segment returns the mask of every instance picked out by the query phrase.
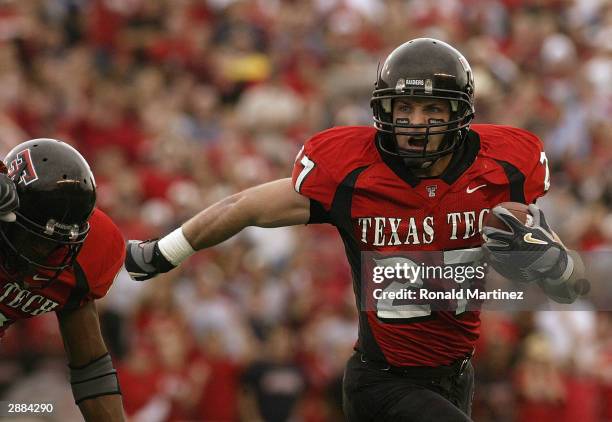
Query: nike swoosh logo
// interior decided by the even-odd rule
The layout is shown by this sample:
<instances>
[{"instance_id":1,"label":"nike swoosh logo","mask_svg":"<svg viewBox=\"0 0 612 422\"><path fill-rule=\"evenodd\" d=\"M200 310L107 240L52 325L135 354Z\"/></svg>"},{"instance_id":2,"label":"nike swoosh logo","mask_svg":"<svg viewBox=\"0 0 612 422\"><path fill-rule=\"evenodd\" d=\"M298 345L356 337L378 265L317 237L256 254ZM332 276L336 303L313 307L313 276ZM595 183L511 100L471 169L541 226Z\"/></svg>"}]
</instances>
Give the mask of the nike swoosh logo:
<instances>
[{"instance_id":1,"label":"nike swoosh logo","mask_svg":"<svg viewBox=\"0 0 612 422\"><path fill-rule=\"evenodd\" d=\"M481 188L486 186L486 184L482 184L482 185L477 186L471 189L470 189L469 185L466 189L466 191L469 195L470 194Z\"/></svg>"},{"instance_id":2,"label":"nike swoosh logo","mask_svg":"<svg viewBox=\"0 0 612 422\"><path fill-rule=\"evenodd\" d=\"M538 239L532 237L532 233L531 232L524 234L523 240L528 243L535 244L545 245L549 243L548 242Z\"/></svg>"},{"instance_id":3,"label":"nike swoosh logo","mask_svg":"<svg viewBox=\"0 0 612 422\"><path fill-rule=\"evenodd\" d=\"M50 280L50 278L42 277L37 274L36 273L33 277L32 275L32 279L38 281L46 281Z\"/></svg>"}]
</instances>

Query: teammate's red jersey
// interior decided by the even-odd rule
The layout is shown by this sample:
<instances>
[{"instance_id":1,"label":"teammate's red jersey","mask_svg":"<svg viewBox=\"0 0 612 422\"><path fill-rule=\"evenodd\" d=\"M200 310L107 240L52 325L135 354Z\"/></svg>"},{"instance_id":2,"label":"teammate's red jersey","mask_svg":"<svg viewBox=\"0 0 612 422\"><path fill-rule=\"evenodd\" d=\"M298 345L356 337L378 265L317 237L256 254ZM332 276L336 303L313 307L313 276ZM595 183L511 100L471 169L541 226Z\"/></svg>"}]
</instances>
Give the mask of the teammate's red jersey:
<instances>
[{"instance_id":1,"label":"teammate's red jersey","mask_svg":"<svg viewBox=\"0 0 612 422\"><path fill-rule=\"evenodd\" d=\"M31 288L26 289L0 275L0 336L2 336L7 327L16 320L32 317L46 312L77 308L87 301L104 297L123 264L125 251L123 238L119 230L108 216L96 208L89 220L90 226L90 231L73 267L62 272L59 277L46 287L37 289ZM31 281L38 283L50 274L34 274Z\"/></svg>"},{"instance_id":2,"label":"teammate's red jersey","mask_svg":"<svg viewBox=\"0 0 612 422\"><path fill-rule=\"evenodd\" d=\"M463 146L453 156L448 167L441 176L421 179L414 176L399 159L382 153L378 147L376 129L369 127L339 127L322 132L309 139L297 157L293 173L293 183L298 192L311 199L311 223L328 222L336 226L344 242L348 260L351 265L358 307L362 303L361 252L430 251L456 251L456 257L465 249L478 251L482 243L480 232L484 217L493 206L505 201L532 203L548 189L548 168L541 141L529 132L511 127L491 125L473 125ZM397 312L395 321L384 318L374 309L364 308L359 311L359 337L357 348L371 359L382 360L396 366L432 366L447 365L471 352L479 333L480 320L478 312L434 311L415 319Z\"/></svg>"}]
</instances>

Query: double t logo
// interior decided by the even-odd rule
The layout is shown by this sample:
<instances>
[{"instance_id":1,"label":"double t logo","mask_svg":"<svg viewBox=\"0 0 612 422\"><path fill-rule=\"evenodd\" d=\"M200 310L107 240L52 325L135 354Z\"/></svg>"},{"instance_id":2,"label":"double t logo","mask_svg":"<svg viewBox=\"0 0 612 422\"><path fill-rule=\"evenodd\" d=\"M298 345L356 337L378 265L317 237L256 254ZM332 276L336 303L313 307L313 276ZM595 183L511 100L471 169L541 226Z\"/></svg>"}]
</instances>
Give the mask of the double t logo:
<instances>
[{"instance_id":1,"label":"double t logo","mask_svg":"<svg viewBox=\"0 0 612 422\"><path fill-rule=\"evenodd\" d=\"M25 149L17 154L14 160L9 163L8 174L16 183L22 183L27 185L39 179L33 165L31 156L30 149ZM15 180L17 176L19 180Z\"/></svg>"}]
</instances>

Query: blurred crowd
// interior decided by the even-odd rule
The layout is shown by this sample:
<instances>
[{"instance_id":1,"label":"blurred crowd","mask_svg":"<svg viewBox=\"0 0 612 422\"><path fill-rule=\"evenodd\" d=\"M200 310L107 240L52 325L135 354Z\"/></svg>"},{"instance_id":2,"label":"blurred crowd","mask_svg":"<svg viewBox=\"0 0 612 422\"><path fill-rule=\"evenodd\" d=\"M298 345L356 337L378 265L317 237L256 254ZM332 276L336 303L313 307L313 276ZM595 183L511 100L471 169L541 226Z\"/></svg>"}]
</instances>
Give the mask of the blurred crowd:
<instances>
[{"instance_id":1,"label":"blurred crowd","mask_svg":"<svg viewBox=\"0 0 612 422\"><path fill-rule=\"evenodd\" d=\"M127 239L160 237L202 208L227 195L262 182L289 176L296 153L309 136L332 125L372 125L369 102L378 63L396 46L411 38L430 36L450 42L465 54L475 73L477 122L514 125L534 132L544 140L552 174L552 191L539 201L553 226L568 245L586 251L606 251L612 244L612 4L606 0L251 0L2 0L0 4L0 144L2 154L21 141L38 137L58 138L74 144L91 163L98 182L98 206L112 216ZM341 421L341 376L356 337L356 309L342 244L331 228L314 226L276 229L249 229L218 247L198 254L180 269L146 284L135 284L122 272L107 297L98 305L106 338L119 371L126 411L134 421ZM476 421L612 421L612 318L610 312L546 312L486 312L475 361L477 384L473 415ZM0 392L3 400L54 401L56 421L79 420L66 383L64 354L53 315L11 326L0 349Z\"/></svg>"}]
</instances>

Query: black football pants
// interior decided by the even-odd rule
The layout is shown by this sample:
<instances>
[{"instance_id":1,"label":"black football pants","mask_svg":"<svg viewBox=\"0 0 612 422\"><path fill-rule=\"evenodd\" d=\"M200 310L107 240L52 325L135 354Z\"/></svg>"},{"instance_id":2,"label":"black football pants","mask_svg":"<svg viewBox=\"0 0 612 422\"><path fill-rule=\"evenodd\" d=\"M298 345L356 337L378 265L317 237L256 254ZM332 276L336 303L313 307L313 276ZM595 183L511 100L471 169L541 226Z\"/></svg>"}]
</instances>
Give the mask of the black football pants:
<instances>
[{"instance_id":1,"label":"black football pants","mask_svg":"<svg viewBox=\"0 0 612 422\"><path fill-rule=\"evenodd\" d=\"M363 361L359 353L355 353L348 361L345 371L343 383L343 409L347 422L385 422L440 422L471 421L470 417L474 385L474 372L471 362L467 364L461 374L439 378L411 378L405 375L376 368L370 363Z\"/></svg>"}]
</instances>

